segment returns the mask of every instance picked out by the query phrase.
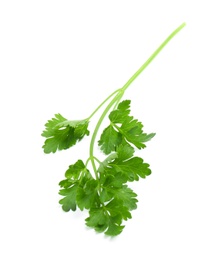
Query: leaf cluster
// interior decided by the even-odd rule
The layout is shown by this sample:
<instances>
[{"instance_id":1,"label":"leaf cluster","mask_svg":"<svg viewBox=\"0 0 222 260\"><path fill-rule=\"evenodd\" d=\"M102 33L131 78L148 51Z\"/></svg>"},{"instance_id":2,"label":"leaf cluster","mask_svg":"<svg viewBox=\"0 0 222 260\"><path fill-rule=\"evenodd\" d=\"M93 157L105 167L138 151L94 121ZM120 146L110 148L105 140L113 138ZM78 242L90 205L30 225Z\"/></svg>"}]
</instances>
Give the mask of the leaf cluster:
<instances>
[{"instance_id":1,"label":"leaf cluster","mask_svg":"<svg viewBox=\"0 0 222 260\"><path fill-rule=\"evenodd\" d=\"M92 113L89 117L83 120L79 120L69 121L60 114L57 114L45 124L45 129L41 135L46 138L43 148L45 153L55 153L56 151L68 149L90 134L88 129L89 121L106 102L111 99L99 118L92 135L90 142L89 156L85 163L80 159L70 166L65 173L65 179L59 183L61 189L59 193L62 197L59 202L62 206L63 210L67 212L71 210L74 211L78 208L81 210L89 210L89 215L86 219L86 225L98 232L103 232L107 235L112 236L120 235L124 227L124 222L132 217L131 213L137 206L137 195L132 189L128 187L128 183L144 178L151 174L149 164L143 161L143 159L134 155L137 149L142 149L146 147L145 143L153 138L156 134L152 133L148 134L143 131L143 124L133 117L130 113L130 100L126 100L119 103L126 90L131 84L153 60L168 43L185 25L183 22L179 27L175 29L129 79L122 88L118 89L106 98ZM106 158L102 161L95 157L94 152L95 140L103 121L109 113L109 125L103 130L98 142L98 146ZM92 168L91 173L88 167L90 161Z\"/></svg>"},{"instance_id":2,"label":"leaf cluster","mask_svg":"<svg viewBox=\"0 0 222 260\"><path fill-rule=\"evenodd\" d=\"M135 119L130 114L130 100L124 100L109 115L110 124L105 128L100 137L98 144L101 150L106 156L105 160L101 161L97 159L98 165L95 172L96 178L90 173L86 163L79 159L74 164L70 165L65 174L65 179L59 182L60 188L59 194L64 197L59 202L65 212L71 211L76 211L77 208L89 211L89 217L86 218L86 225L98 232L103 232L107 235L111 236L115 236L121 233L124 227L123 222L132 218L131 211L137 208L137 195L126 183L136 181L151 174L149 164L145 163L141 157L134 156L135 149L141 149L145 147L145 142L149 141L154 135L144 133L142 123ZM74 121L69 121L57 113L54 118L50 120L46 123L46 129L42 135L47 138L43 147L46 153L55 152L58 150L66 149L72 146L82 139L84 136L89 135L88 124L88 120ZM87 162L93 159L89 158Z\"/></svg>"}]
</instances>

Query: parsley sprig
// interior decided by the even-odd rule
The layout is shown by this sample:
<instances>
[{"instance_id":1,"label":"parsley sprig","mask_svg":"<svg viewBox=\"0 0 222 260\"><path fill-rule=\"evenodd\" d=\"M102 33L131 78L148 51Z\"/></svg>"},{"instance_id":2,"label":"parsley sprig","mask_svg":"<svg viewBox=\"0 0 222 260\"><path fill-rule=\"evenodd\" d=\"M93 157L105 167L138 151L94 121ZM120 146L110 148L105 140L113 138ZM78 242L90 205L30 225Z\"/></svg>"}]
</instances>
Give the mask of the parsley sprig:
<instances>
[{"instance_id":1,"label":"parsley sprig","mask_svg":"<svg viewBox=\"0 0 222 260\"><path fill-rule=\"evenodd\" d=\"M151 140L155 135L155 133L146 134L143 130L143 124L132 116L130 108L131 100L121 100L125 92L130 85L151 62L163 48L185 25L184 22L174 31L169 36L150 57L126 83L123 87L117 90L107 97L93 112L90 116L82 120L68 120L59 113L45 124L45 129L41 135L46 138L43 148L45 153L54 153L59 150L65 150L75 145L82 140L85 136L89 136L89 122L102 106L108 103L98 121L92 134L89 149L89 156L84 163L80 158L65 171L65 179L59 183L61 189L59 193L63 198L58 202L62 205L62 209L67 212L71 210L74 211L78 208L81 210L89 210L89 215L85 220L87 226L92 228L98 232L103 232L109 236L115 236L120 234L124 227L123 222L132 218L131 211L137 208L137 195L132 189L127 186L129 182L137 181L141 178L145 178L151 174L149 164L143 161L143 159L134 155L136 150L146 148L145 143ZM98 141L98 145L100 149L106 157L103 161L95 157L94 150L98 132L104 119L108 114L109 124L103 131ZM92 171L89 170L89 162L92 166Z\"/></svg>"}]
</instances>

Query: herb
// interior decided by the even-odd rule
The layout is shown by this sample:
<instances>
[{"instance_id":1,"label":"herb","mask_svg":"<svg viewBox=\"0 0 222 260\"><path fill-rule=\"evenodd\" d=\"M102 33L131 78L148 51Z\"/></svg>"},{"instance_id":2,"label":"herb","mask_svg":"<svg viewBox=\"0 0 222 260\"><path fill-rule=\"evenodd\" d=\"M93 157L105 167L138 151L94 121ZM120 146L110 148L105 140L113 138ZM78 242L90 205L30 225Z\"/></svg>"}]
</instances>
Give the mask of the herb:
<instances>
[{"instance_id":1,"label":"herb","mask_svg":"<svg viewBox=\"0 0 222 260\"><path fill-rule=\"evenodd\" d=\"M67 212L71 210L74 211L78 208L81 210L89 210L89 217L85 219L86 225L94 229L98 232L103 232L107 235L111 236L115 236L121 233L124 227L123 222L131 218L131 211L137 208L137 195L132 189L127 186L129 182L137 181L141 178L145 178L151 174L149 164L144 162L143 159L134 155L137 149L142 149L146 147L145 143L151 140L156 135L153 133L148 134L143 131L143 124L133 117L130 110L130 100L121 101L122 97L129 86L157 55L162 49L185 25L184 22L168 37L150 57L128 81L123 87L115 91L102 102L90 116L82 120L69 121L61 115L57 114L45 124L45 129L41 135L46 138L43 148L45 153L54 153L59 150L64 150L70 148L90 134L88 129L89 123L94 115L105 103L109 102L101 115L93 132L90 143L88 159L84 162L80 159L70 166L65 173L65 179L59 183L61 188L59 194L64 197L58 202L62 205L63 210ZM98 132L103 121L108 114L109 124L103 131L98 141L98 145L106 157L102 162L94 156L94 148ZM88 163L91 163L91 172L89 169Z\"/></svg>"}]
</instances>

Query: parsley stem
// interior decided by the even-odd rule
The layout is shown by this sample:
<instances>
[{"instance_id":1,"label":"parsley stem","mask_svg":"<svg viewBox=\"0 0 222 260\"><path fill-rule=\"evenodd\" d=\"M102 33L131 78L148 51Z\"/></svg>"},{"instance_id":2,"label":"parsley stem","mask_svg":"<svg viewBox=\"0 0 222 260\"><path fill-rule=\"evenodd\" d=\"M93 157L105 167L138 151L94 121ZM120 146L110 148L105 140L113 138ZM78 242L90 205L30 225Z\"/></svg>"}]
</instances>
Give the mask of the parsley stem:
<instances>
[{"instance_id":1,"label":"parsley stem","mask_svg":"<svg viewBox=\"0 0 222 260\"><path fill-rule=\"evenodd\" d=\"M124 92L121 88L120 90L122 91L119 92L119 96L117 100L113 109L115 110L116 109L124 94Z\"/></svg>"},{"instance_id":2,"label":"parsley stem","mask_svg":"<svg viewBox=\"0 0 222 260\"><path fill-rule=\"evenodd\" d=\"M87 119L88 120L90 120L94 115L107 101L115 94L121 90L122 89L119 89L115 91L104 100L93 112Z\"/></svg>"},{"instance_id":3,"label":"parsley stem","mask_svg":"<svg viewBox=\"0 0 222 260\"><path fill-rule=\"evenodd\" d=\"M123 91L125 91L129 86L141 73L153 60L161 51L174 36L186 25L186 23L182 23L179 27L172 32L165 40L154 52L147 60L136 72L125 84L122 88Z\"/></svg>"},{"instance_id":4,"label":"parsley stem","mask_svg":"<svg viewBox=\"0 0 222 260\"><path fill-rule=\"evenodd\" d=\"M91 163L95 174L96 179L100 178L99 177L97 172L96 165L94 159L94 145L99 128L107 114L113 105L119 100L119 96L122 95L122 91L121 89L120 93L118 89L118 93L111 101L107 106L100 117L97 123L93 133L92 136L90 144L90 154L89 158L91 159Z\"/></svg>"},{"instance_id":5,"label":"parsley stem","mask_svg":"<svg viewBox=\"0 0 222 260\"><path fill-rule=\"evenodd\" d=\"M125 84L123 87L117 90L107 97L96 109L90 116L88 120L97 112L104 103L110 99L113 95L117 93L117 94L111 101L107 106L102 114L99 119L93 132L90 144L90 156L89 156L95 175L96 179L98 179L99 178L98 173L96 167L94 153L93 155L94 149L94 145L98 131L104 119L111 108L119 102L123 95L125 91L129 86L141 73L152 61L160 52L175 35L187 24L183 23L168 36L165 40L154 52L147 60Z\"/></svg>"}]
</instances>

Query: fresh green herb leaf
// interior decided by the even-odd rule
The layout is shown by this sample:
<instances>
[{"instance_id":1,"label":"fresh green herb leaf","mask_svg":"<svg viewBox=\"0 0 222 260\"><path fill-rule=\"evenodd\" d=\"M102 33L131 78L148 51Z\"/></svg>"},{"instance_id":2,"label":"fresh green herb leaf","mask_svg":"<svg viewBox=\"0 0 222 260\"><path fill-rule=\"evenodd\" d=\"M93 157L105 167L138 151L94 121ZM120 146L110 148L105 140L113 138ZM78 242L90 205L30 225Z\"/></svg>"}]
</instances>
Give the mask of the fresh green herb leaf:
<instances>
[{"instance_id":1,"label":"fresh green herb leaf","mask_svg":"<svg viewBox=\"0 0 222 260\"><path fill-rule=\"evenodd\" d=\"M117 146L124 141L132 144L139 149L146 147L144 143L152 139L156 135L153 133L149 134L143 133L143 127L142 123L135 119L131 116L129 116L130 112L130 100L125 100L118 105L117 109L112 111L109 116L110 121L110 125L104 130L98 143L101 147L101 149L105 154L109 154L110 152L115 151Z\"/></svg>"},{"instance_id":2,"label":"fresh green herb leaf","mask_svg":"<svg viewBox=\"0 0 222 260\"><path fill-rule=\"evenodd\" d=\"M128 185L124 185L120 188L115 190L115 192L113 192L114 197L118 202L122 203L124 207L125 207L129 210L133 210L137 208L137 204L135 204L139 201L136 199L137 195L137 194L132 191L133 190L126 186Z\"/></svg>"},{"instance_id":3,"label":"fresh green herb leaf","mask_svg":"<svg viewBox=\"0 0 222 260\"><path fill-rule=\"evenodd\" d=\"M93 179L90 179L92 180L88 180L84 185L79 186L77 196L76 198L78 207L81 209L79 210L88 209L94 207L99 204L99 199L97 185L98 187L98 181Z\"/></svg>"},{"instance_id":4,"label":"fresh green herb leaf","mask_svg":"<svg viewBox=\"0 0 222 260\"><path fill-rule=\"evenodd\" d=\"M84 164L82 160L78 160L75 164L69 166L69 168L65 173L65 177L68 179L78 180L81 174L85 173L86 171L88 172L85 165Z\"/></svg>"},{"instance_id":5,"label":"fresh green herb leaf","mask_svg":"<svg viewBox=\"0 0 222 260\"><path fill-rule=\"evenodd\" d=\"M116 146L117 148L120 143L121 143L122 139L122 135L117 131L110 125L103 131L103 132L99 141L98 140L98 144L102 147L100 149L106 154L112 153L111 152L116 150Z\"/></svg>"},{"instance_id":6,"label":"fresh green herb leaf","mask_svg":"<svg viewBox=\"0 0 222 260\"><path fill-rule=\"evenodd\" d=\"M88 120L70 121L66 120L62 115L56 113L55 117L50 120L45 124L46 128L43 132L42 136L47 138L43 146L45 154L46 153L54 153L58 150L60 150L67 149L76 144L76 142L81 140L85 135L89 135L88 126Z\"/></svg>"},{"instance_id":7,"label":"fresh green herb leaf","mask_svg":"<svg viewBox=\"0 0 222 260\"><path fill-rule=\"evenodd\" d=\"M120 221L121 217L121 215L117 215L114 217L110 217L109 220L108 224L108 228L105 232L106 235L111 236L116 236L120 234L125 226L121 225Z\"/></svg>"},{"instance_id":8,"label":"fresh green herb leaf","mask_svg":"<svg viewBox=\"0 0 222 260\"><path fill-rule=\"evenodd\" d=\"M78 160L75 164L69 166L69 168L65 173L65 175L66 179L61 181L59 184L61 188L64 188L59 191L60 196L61 195L65 197L58 202L61 204L64 211L69 211L70 209L74 211L76 210L76 205L82 210L89 207L90 203L94 204L93 203L93 199L95 188L97 184L97 181L93 179L92 175L90 173L86 168L82 160Z\"/></svg>"},{"instance_id":9,"label":"fresh green herb leaf","mask_svg":"<svg viewBox=\"0 0 222 260\"><path fill-rule=\"evenodd\" d=\"M64 197L59 201L64 211L76 211L77 208L89 211L89 215L85 220L87 226L92 228L97 232L104 232L105 235L112 236L117 236L124 230L124 222L132 218L131 211L137 209L137 195L132 189L128 187L128 183L139 180L141 178L145 178L151 174L151 170L148 163L144 162L142 158L133 155L138 149L142 149L146 147L145 143L151 140L155 135L154 133L146 134L143 130L143 124L132 116L130 107L131 101L127 100L120 102L125 92L130 85L151 62L163 48L185 25L185 22L174 31L169 36L150 57L126 83L123 87L115 91L111 94L91 113L89 117L83 120L75 120L71 121L58 114L46 123L42 136L46 138L43 148L45 153L54 153L59 150L64 150L73 146L84 137L89 135L88 125L91 119L106 102L109 102L100 117L94 129L90 143L89 156L85 163L80 159L70 166L65 173L65 179L59 182L60 188L59 194ZM97 145L103 153L101 156L105 154L106 158L101 160L95 157L94 151L97 135L103 121L108 115L109 121L109 125L103 130ZM89 171L88 166L90 161L93 170Z\"/></svg>"},{"instance_id":10,"label":"fresh green herb leaf","mask_svg":"<svg viewBox=\"0 0 222 260\"><path fill-rule=\"evenodd\" d=\"M58 202L62 205L62 209L66 212L71 211L69 210L75 211L76 209L76 197L77 193L78 185L73 185L73 186L65 188L65 189L60 190L59 194L65 197Z\"/></svg>"},{"instance_id":11,"label":"fresh green herb leaf","mask_svg":"<svg viewBox=\"0 0 222 260\"><path fill-rule=\"evenodd\" d=\"M118 156L116 152L113 152L115 153L111 153L103 162L101 162L98 168L98 172L102 173L103 171L104 173L104 168L107 167L108 163L117 158Z\"/></svg>"},{"instance_id":12,"label":"fresh green herb leaf","mask_svg":"<svg viewBox=\"0 0 222 260\"><path fill-rule=\"evenodd\" d=\"M109 224L109 216L106 210L102 207L97 207L99 208L91 208L89 212L89 216L85 221L87 226L93 228L98 232L104 232L107 228Z\"/></svg>"},{"instance_id":13,"label":"fresh green herb leaf","mask_svg":"<svg viewBox=\"0 0 222 260\"><path fill-rule=\"evenodd\" d=\"M131 101L129 100L124 100L126 101L123 101L118 105L117 109L112 111L109 116L110 121L114 124L118 123L123 124L127 117L128 119L130 112L130 105Z\"/></svg>"},{"instance_id":14,"label":"fresh green herb leaf","mask_svg":"<svg viewBox=\"0 0 222 260\"><path fill-rule=\"evenodd\" d=\"M130 152L129 148L130 149L128 145L126 146L120 146L117 150L117 158L110 162L104 167L104 171L103 173L107 174L111 174L115 176L115 177L119 175L120 173L126 176L127 180L130 181L138 181L139 177L144 178L152 173L149 167L149 164L143 162L143 159L139 157L132 157L133 153L132 149Z\"/></svg>"}]
</instances>

